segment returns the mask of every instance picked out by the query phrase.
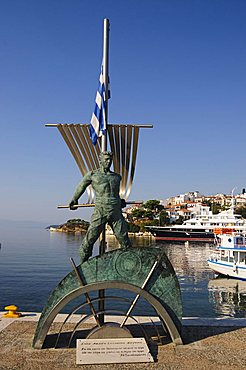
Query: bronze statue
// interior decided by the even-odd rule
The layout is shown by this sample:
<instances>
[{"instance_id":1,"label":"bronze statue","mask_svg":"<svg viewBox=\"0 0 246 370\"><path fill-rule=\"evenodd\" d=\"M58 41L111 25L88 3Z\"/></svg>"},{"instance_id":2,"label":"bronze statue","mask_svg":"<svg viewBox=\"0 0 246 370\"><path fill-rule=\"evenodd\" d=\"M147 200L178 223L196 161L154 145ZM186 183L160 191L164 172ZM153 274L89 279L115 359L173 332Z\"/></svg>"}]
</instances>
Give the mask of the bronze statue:
<instances>
[{"instance_id":1,"label":"bronze statue","mask_svg":"<svg viewBox=\"0 0 246 370\"><path fill-rule=\"evenodd\" d=\"M100 168L96 170L87 173L77 187L72 200L69 205L72 210L77 209L78 200L85 191L88 185L92 185L96 195L96 202L94 211L91 218L90 225L84 238L79 250L81 259L81 263L89 259L92 254L93 246L96 241L105 227L106 223L110 225L116 237L120 244L121 248L127 248L131 246L131 243L128 236L128 231L127 224L122 214L122 209L125 205L125 201L120 198L119 193L121 177L122 176L109 170L112 163L112 152L104 152L100 154Z\"/></svg>"}]
</instances>

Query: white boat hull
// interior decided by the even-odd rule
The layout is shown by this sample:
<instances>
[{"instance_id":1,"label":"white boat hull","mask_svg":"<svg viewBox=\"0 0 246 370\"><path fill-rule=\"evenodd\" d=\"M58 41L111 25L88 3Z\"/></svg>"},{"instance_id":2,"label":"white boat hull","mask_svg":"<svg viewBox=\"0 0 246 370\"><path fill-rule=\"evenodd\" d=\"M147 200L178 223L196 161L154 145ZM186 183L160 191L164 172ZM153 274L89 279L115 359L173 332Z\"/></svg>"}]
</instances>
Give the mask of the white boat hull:
<instances>
[{"instance_id":1,"label":"white boat hull","mask_svg":"<svg viewBox=\"0 0 246 370\"><path fill-rule=\"evenodd\" d=\"M246 280L246 267L242 266L239 265L235 267L232 263L226 262L218 260L217 261L215 260L209 259L208 262L209 267L216 273L235 278L239 279Z\"/></svg>"}]
</instances>

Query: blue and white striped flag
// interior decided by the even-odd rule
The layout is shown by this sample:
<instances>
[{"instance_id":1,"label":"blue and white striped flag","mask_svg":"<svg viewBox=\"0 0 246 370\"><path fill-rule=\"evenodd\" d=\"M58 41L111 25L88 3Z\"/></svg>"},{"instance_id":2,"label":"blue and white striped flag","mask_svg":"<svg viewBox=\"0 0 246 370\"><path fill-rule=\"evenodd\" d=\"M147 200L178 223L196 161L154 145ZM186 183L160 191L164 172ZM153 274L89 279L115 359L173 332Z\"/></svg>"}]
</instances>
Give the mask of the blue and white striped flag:
<instances>
[{"instance_id":1,"label":"blue and white striped flag","mask_svg":"<svg viewBox=\"0 0 246 370\"><path fill-rule=\"evenodd\" d=\"M105 134L106 130L106 120L105 113L107 102L105 94L105 88L103 76L103 68L101 68L101 70L98 89L96 95L96 102L94 111L92 115L90 127L89 132L90 130L90 136L93 144L96 145L98 137L100 137ZM109 82L108 85L108 100L110 97L110 93Z\"/></svg>"}]
</instances>

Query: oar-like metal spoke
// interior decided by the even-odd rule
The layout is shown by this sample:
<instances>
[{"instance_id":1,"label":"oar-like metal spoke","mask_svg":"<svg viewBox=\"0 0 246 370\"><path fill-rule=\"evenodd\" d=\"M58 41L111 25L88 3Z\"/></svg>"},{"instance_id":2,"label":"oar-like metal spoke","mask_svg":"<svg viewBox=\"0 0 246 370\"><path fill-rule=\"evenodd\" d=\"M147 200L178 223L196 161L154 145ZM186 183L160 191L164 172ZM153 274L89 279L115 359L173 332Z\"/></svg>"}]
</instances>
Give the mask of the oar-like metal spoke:
<instances>
[{"instance_id":1,"label":"oar-like metal spoke","mask_svg":"<svg viewBox=\"0 0 246 370\"><path fill-rule=\"evenodd\" d=\"M87 171L82 159L78 154L78 153L75 148L75 147L71 142L71 135L69 135L65 125L60 125L59 124L58 129L67 145L69 148L83 176L85 175Z\"/></svg>"},{"instance_id":2,"label":"oar-like metal spoke","mask_svg":"<svg viewBox=\"0 0 246 370\"><path fill-rule=\"evenodd\" d=\"M120 137L119 126L114 126L114 130L115 144L115 151L114 155L116 156L117 164L117 168L115 170L116 173L122 174L121 158L120 143Z\"/></svg>"},{"instance_id":3,"label":"oar-like metal spoke","mask_svg":"<svg viewBox=\"0 0 246 370\"><path fill-rule=\"evenodd\" d=\"M128 126L127 127L127 133L126 150L126 174L124 188L124 198L128 200L127 193L128 186L129 172L131 158L132 146L132 126L130 125ZM129 194L128 195L129 197Z\"/></svg>"},{"instance_id":4,"label":"oar-like metal spoke","mask_svg":"<svg viewBox=\"0 0 246 370\"><path fill-rule=\"evenodd\" d=\"M89 129L85 126L83 126L81 127L87 146L88 154L89 154L92 165L93 170L94 169L98 168L99 162L99 158L97 152L96 152L94 147L91 141L90 136L88 130Z\"/></svg>"},{"instance_id":5,"label":"oar-like metal spoke","mask_svg":"<svg viewBox=\"0 0 246 370\"><path fill-rule=\"evenodd\" d=\"M122 165L121 174L122 178L121 185L121 189L122 197L124 197L125 190L126 172L126 134L126 130L124 126L121 126L120 131L120 135L121 153L121 167Z\"/></svg>"},{"instance_id":6,"label":"oar-like metal spoke","mask_svg":"<svg viewBox=\"0 0 246 370\"><path fill-rule=\"evenodd\" d=\"M145 125L131 124L108 124L107 129L110 144L110 148L113 154L113 162L114 172L119 173L122 177L120 188L120 196L128 200L130 194L135 173L137 153L138 148L139 132L140 128L152 128L153 126L149 124ZM64 124L54 124L50 123L45 125L49 127L57 127L68 147L75 160L83 177L89 171L99 168L100 164L100 154L102 149L101 142L101 138L98 139L96 145L93 145L89 133L89 124L80 124L76 123ZM88 203L95 203L95 195L91 186L87 187L88 199Z\"/></svg>"},{"instance_id":7,"label":"oar-like metal spoke","mask_svg":"<svg viewBox=\"0 0 246 370\"><path fill-rule=\"evenodd\" d=\"M91 171L93 168L91 160L89 158L86 142L84 138L84 135L80 135L81 131L81 129L79 125L71 125L70 128L72 132L80 150L84 159L84 161L89 171Z\"/></svg>"},{"instance_id":8,"label":"oar-like metal spoke","mask_svg":"<svg viewBox=\"0 0 246 370\"><path fill-rule=\"evenodd\" d=\"M137 151L138 147L139 131L139 127L134 127L133 140L132 158L130 159L132 160L131 165L130 178L128 188L126 192L126 198L127 200L131 191L133 181L135 172L136 165Z\"/></svg>"}]
</instances>

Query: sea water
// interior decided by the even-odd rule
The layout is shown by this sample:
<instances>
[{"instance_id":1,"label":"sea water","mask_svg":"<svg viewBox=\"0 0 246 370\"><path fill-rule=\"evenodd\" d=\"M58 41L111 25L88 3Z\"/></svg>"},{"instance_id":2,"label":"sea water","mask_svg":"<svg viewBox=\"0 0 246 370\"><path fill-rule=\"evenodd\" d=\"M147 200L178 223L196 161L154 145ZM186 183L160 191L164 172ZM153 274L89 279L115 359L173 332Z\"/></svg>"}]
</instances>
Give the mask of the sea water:
<instances>
[{"instance_id":1,"label":"sea water","mask_svg":"<svg viewBox=\"0 0 246 370\"><path fill-rule=\"evenodd\" d=\"M70 234L50 231L46 229L44 224L17 222L7 222L0 221L0 228L0 311L10 304L15 304L23 311L30 311L41 312L49 295L63 277L72 270L69 258L73 258L78 265L79 261L78 249L84 234ZM164 249L176 272L181 290L184 317L217 317L221 316L238 317L246 317L246 282L232 279L216 278L208 266L207 259L215 246L207 243L160 243L156 244L153 238L133 237L131 242L136 246L142 246L157 245ZM136 306L134 314L154 314L145 306L145 302L140 300ZM113 236L108 238L109 249L113 249L118 245ZM98 254L98 243L94 248L94 255ZM132 300L131 296L124 292L126 298Z\"/></svg>"}]
</instances>

